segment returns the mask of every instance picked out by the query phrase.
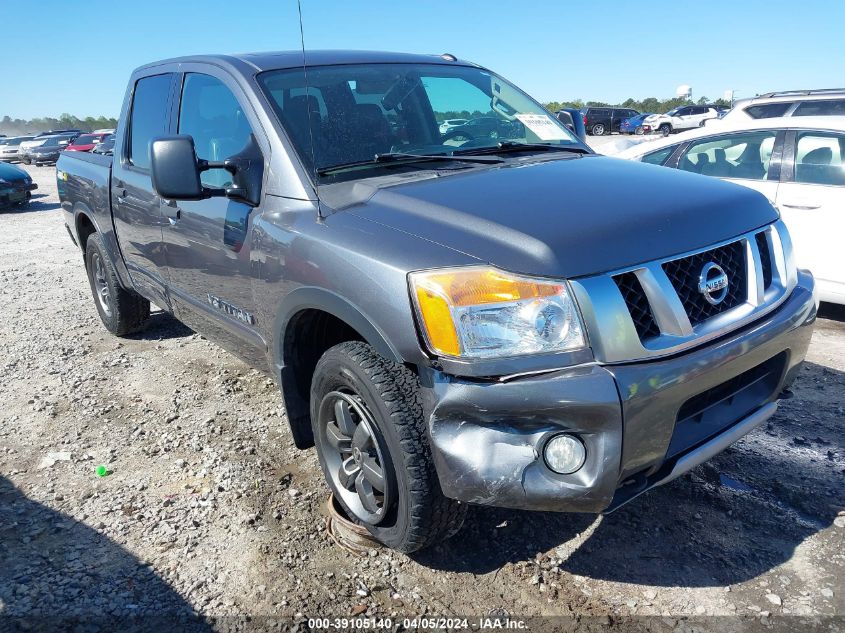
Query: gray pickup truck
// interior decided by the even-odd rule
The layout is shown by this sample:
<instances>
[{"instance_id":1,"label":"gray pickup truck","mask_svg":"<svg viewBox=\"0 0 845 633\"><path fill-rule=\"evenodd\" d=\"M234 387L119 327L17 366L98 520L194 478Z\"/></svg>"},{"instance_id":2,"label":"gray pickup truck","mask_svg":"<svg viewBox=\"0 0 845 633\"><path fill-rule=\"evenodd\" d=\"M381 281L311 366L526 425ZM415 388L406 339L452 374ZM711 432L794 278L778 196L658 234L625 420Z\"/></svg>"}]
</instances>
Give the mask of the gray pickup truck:
<instances>
[{"instance_id":1,"label":"gray pickup truck","mask_svg":"<svg viewBox=\"0 0 845 633\"><path fill-rule=\"evenodd\" d=\"M56 171L68 234L82 250L97 310L107 329L121 337L142 329L153 303L278 380L294 443L303 449L315 445L329 486L347 514L389 547L412 552L457 532L469 504L574 512L608 512L708 459L771 417L803 360L818 307L811 276L795 267L788 233L772 205L758 192L697 175L598 156L534 100L499 75L453 56L320 51L192 57L156 62L134 71L128 86L112 156L62 153ZM467 125L460 139L440 134L440 121L498 118L497 125Z\"/></svg>"}]
</instances>

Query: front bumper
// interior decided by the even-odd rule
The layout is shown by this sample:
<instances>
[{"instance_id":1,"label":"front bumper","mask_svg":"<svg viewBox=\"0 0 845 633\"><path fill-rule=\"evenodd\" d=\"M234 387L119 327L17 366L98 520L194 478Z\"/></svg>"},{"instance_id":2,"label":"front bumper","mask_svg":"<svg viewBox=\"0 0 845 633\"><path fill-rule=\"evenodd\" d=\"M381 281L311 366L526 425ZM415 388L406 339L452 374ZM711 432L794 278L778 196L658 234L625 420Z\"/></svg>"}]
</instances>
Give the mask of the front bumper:
<instances>
[{"instance_id":1,"label":"front bumper","mask_svg":"<svg viewBox=\"0 0 845 633\"><path fill-rule=\"evenodd\" d=\"M32 162L45 163L55 163L58 159L61 152L55 152L36 154L31 154L29 157Z\"/></svg>"},{"instance_id":2,"label":"front bumper","mask_svg":"<svg viewBox=\"0 0 845 633\"><path fill-rule=\"evenodd\" d=\"M645 491L669 481L716 454L772 415L778 395L795 377L809 345L817 308L812 276L801 271L793 293L779 308L753 323L703 347L666 359L622 365L587 365L505 381L462 380L434 370L422 377L433 457L441 486L447 497L477 504L547 511L596 512L612 510ZM585 465L572 475L557 475L545 465L541 453L546 438L559 432L578 433L588 449ZM679 421L680 413L709 393L720 394L762 367L773 368L765 380L757 379L746 389L716 405L702 416L701 424L716 425L714 434L704 435L688 420Z\"/></svg>"}]
</instances>

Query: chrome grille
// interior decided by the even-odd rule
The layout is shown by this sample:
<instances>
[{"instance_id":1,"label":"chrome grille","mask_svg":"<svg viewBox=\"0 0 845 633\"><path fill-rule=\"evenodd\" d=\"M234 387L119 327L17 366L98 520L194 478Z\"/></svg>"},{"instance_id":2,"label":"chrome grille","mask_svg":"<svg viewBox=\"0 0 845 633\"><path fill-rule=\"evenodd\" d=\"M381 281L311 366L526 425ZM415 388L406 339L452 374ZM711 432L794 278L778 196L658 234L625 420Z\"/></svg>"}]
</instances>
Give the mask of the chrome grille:
<instances>
[{"instance_id":1,"label":"chrome grille","mask_svg":"<svg viewBox=\"0 0 845 633\"><path fill-rule=\"evenodd\" d=\"M764 284L764 289L770 288L773 276L771 252L766 235L766 231L761 231L754 236L759 253L761 262L761 266Z\"/></svg>"},{"instance_id":2,"label":"chrome grille","mask_svg":"<svg viewBox=\"0 0 845 633\"><path fill-rule=\"evenodd\" d=\"M614 277L614 281L622 294L640 339L644 340L659 335L660 332L641 284L634 272L628 272Z\"/></svg>"},{"instance_id":3,"label":"chrome grille","mask_svg":"<svg viewBox=\"0 0 845 633\"><path fill-rule=\"evenodd\" d=\"M770 226L704 249L640 264L636 266L570 281L589 332L592 349L597 362L621 363L670 355L714 339L752 322L780 305L796 285L797 277L789 235L783 222L779 220ZM729 278L728 293L724 300L713 307L698 289L699 280L705 266L709 261L719 265Z\"/></svg>"},{"instance_id":4,"label":"chrome grille","mask_svg":"<svg viewBox=\"0 0 845 633\"><path fill-rule=\"evenodd\" d=\"M745 249L742 241L737 241L721 247L664 263L662 267L680 298L691 324L694 326L716 315L733 308L747 300ZM700 274L703 268L709 262L714 262L724 270L728 278L728 292L724 300L715 305L708 302L698 288Z\"/></svg>"}]
</instances>

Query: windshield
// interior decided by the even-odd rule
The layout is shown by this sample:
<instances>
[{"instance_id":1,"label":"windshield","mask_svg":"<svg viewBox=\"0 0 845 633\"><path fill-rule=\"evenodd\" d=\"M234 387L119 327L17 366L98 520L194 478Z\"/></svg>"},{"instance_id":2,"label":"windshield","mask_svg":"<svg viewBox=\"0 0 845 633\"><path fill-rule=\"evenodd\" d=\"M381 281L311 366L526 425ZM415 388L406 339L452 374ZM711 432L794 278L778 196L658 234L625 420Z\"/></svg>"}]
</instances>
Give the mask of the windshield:
<instances>
[{"instance_id":1,"label":"windshield","mask_svg":"<svg viewBox=\"0 0 845 633\"><path fill-rule=\"evenodd\" d=\"M679 107L672 109L665 114L668 116L674 116L682 109Z\"/></svg>"},{"instance_id":2,"label":"windshield","mask_svg":"<svg viewBox=\"0 0 845 633\"><path fill-rule=\"evenodd\" d=\"M503 79L485 70L473 67L441 64L399 64L327 65L307 68L307 90L303 69L268 71L259 75L259 81L303 162L312 171L373 160L376 156L390 153L439 154L494 147L503 140L554 145L579 145L578 139L535 101Z\"/></svg>"}]
</instances>

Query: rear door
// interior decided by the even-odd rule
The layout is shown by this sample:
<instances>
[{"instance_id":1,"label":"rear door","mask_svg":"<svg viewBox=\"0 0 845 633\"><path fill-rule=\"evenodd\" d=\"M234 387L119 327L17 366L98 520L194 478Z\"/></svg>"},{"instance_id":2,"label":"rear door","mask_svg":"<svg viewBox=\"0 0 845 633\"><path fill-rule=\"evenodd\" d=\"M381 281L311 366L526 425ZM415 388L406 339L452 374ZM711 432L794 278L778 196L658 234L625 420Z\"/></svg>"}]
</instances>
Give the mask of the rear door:
<instances>
[{"instance_id":1,"label":"rear door","mask_svg":"<svg viewBox=\"0 0 845 633\"><path fill-rule=\"evenodd\" d=\"M845 233L845 134L835 132L796 130L790 131L785 147L783 177L777 196L777 205L790 232L798 265L811 270L816 277L823 295L831 298L825 291L839 294L838 301L845 301L845 251L842 247L842 237Z\"/></svg>"},{"instance_id":2,"label":"rear door","mask_svg":"<svg viewBox=\"0 0 845 633\"><path fill-rule=\"evenodd\" d=\"M116 232L125 263L134 286L139 292L161 307L171 309L166 287L166 262L162 245L162 217L159 197L153 192L150 169L150 141L169 132L170 110L175 77L173 72L139 78L135 83L120 156L114 156L112 183L112 206Z\"/></svg>"},{"instance_id":3,"label":"rear door","mask_svg":"<svg viewBox=\"0 0 845 633\"><path fill-rule=\"evenodd\" d=\"M164 241L170 281L170 290L180 319L242 355L251 354L241 345L245 341L262 348L263 342L255 327L256 304L253 295L250 226L262 209L222 195L196 201L164 201L164 212L170 218L164 229ZM245 96L237 85L222 71L201 66L194 72L186 72L183 76L174 115L177 133L193 137L198 158L210 161L223 161L244 150L252 135L265 145L264 157L269 156L269 146ZM202 172L201 179L204 187L221 192L232 185L232 174L222 168Z\"/></svg>"}]
</instances>

